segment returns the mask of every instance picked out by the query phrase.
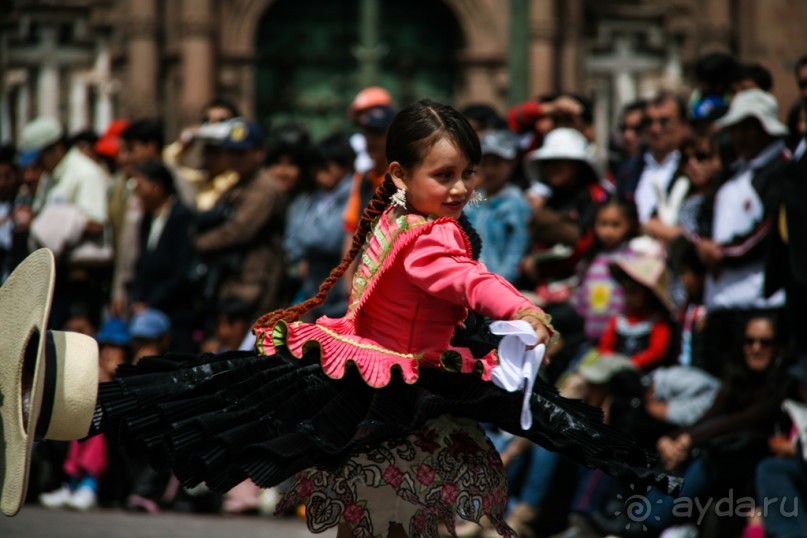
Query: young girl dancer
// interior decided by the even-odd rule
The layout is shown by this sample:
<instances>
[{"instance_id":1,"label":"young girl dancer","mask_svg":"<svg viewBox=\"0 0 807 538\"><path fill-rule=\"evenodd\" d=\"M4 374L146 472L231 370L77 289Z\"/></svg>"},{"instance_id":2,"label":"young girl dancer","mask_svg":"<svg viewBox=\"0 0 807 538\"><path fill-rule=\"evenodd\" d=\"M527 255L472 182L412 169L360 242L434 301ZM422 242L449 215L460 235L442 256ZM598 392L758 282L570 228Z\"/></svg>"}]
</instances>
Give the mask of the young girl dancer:
<instances>
[{"instance_id":1,"label":"young girl dancer","mask_svg":"<svg viewBox=\"0 0 807 538\"><path fill-rule=\"evenodd\" d=\"M308 526L314 533L339 526L338 536L435 536L440 520L453 532L455 516L477 521L485 514L504 537L514 535L502 520L507 496L500 458L475 422L488 422L636 482L675 491L677 483L648 470L648 456L626 436L603 426L598 412L576 401L562 399L551 387L539 383L529 400L534 420L527 431L520 426L523 395L500 388L489 380L499 361L494 350L477 359L466 349L451 346L452 335L471 309L496 320L527 320L541 343L548 343L554 332L545 314L512 287L473 259L472 242L457 221L472 194L481 151L477 135L455 109L426 99L401 110L388 130L388 175L364 213L348 255L321 286L317 296L299 305L265 315L255 325L257 351L206 355L179 363L156 357L120 371L114 383L101 385L93 430L105 430L129 448L147 456L154 466L170 467L186 487L205 481L212 490L224 491L247 478L266 488L296 474L295 482L280 509L299 500L306 502ZM304 313L320 304L354 258L359 257L348 313L342 319L320 318L315 324L296 321Z\"/></svg>"}]
</instances>

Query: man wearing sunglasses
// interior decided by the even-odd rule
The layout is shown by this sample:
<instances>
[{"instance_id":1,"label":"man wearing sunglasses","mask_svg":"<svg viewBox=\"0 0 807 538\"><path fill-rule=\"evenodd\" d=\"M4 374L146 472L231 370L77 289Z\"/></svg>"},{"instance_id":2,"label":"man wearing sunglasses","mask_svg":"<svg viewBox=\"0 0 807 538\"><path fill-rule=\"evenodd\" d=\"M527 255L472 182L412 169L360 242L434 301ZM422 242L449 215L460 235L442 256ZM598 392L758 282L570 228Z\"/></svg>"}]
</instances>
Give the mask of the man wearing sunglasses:
<instances>
[{"instance_id":1,"label":"man wearing sunglasses","mask_svg":"<svg viewBox=\"0 0 807 538\"><path fill-rule=\"evenodd\" d=\"M618 179L617 189L618 193L634 199L637 206L640 221L644 223L650 218L658 204L658 192L666 192L680 161L680 154L677 149L681 141L688 132L689 127L686 117L686 104L684 100L672 93L662 92L648 104L645 110L642 128L648 147L628 163L626 176Z\"/></svg>"}]
</instances>

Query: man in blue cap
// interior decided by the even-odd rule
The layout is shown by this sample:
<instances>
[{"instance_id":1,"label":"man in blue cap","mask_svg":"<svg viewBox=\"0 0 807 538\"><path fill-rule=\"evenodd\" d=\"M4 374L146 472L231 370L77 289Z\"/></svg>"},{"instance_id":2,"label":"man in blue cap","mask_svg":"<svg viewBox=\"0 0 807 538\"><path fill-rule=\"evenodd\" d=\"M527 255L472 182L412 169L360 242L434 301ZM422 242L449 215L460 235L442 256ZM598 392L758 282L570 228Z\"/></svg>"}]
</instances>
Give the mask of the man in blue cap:
<instances>
[{"instance_id":1,"label":"man in blue cap","mask_svg":"<svg viewBox=\"0 0 807 538\"><path fill-rule=\"evenodd\" d=\"M195 242L207 270L203 295L209 305L224 297L238 297L252 306L255 315L265 313L278 307L279 291L283 273L282 237L286 199L278 184L262 167L264 159L264 136L259 126L242 118L235 118L226 122L230 130L221 145L231 169L239 175L238 182L224 192L210 211L201 215ZM215 319L215 312L207 312L209 320Z\"/></svg>"}]
</instances>

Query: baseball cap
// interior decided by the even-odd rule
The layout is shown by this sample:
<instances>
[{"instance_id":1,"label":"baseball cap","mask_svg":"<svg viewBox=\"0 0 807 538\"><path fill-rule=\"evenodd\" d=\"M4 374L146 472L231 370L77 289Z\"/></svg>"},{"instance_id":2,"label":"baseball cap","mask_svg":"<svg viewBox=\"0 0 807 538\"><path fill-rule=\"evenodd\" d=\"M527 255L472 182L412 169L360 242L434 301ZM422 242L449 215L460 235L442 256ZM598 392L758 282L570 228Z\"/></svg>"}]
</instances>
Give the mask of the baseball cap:
<instances>
[{"instance_id":1,"label":"baseball cap","mask_svg":"<svg viewBox=\"0 0 807 538\"><path fill-rule=\"evenodd\" d=\"M382 87L378 86L370 86L360 91L355 97L350 106L350 111L351 117L355 118L361 112L377 106L390 106L393 102L389 91Z\"/></svg>"},{"instance_id":2,"label":"baseball cap","mask_svg":"<svg viewBox=\"0 0 807 538\"><path fill-rule=\"evenodd\" d=\"M35 162L39 157L42 150L54 144L64 137L64 131L62 126L58 119L48 116L40 116L30 122L23 127L19 149L18 164L23 167L29 166Z\"/></svg>"},{"instance_id":3,"label":"baseball cap","mask_svg":"<svg viewBox=\"0 0 807 538\"><path fill-rule=\"evenodd\" d=\"M221 146L228 138L231 132L232 127L228 121L203 124L194 131L192 135L194 142L200 142L208 145Z\"/></svg>"},{"instance_id":4,"label":"baseball cap","mask_svg":"<svg viewBox=\"0 0 807 538\"><path fill-rule=\"evenodd\" d=\"M132 318L129 330L130 338L156 339L161 338L170 332L171 326L169 318L161 311L154 309L147 309L137 314Z\"/></svg>"},{"instance_id":5,"label":"baseball cap","mask_svg":"<svg viewBox=\"0 0 807 538\"><path fill-rule=\"evenodd\" d=\"M104 322L96 336L96 339L99 344L110 344L120 346L128 346L130 343L130 336L128 323L121 319L117 318L110 318Z\"/></svg>"},{"instance_id":6,"label":"baseball cap","mask_svg":"<svg viewBox=\"0 0 807 538\"><path fill-rule=\"evenodd\" d=\"M249 150L263 147L264 141L264 135L262 129L256 124L241 118L233 118L233 119L220 123L230 128L222 143L223 149L242 150Z\"/></svg>"},{"instance_id":7,"label":"baseball cap","mask_svg":"<svg viewBox=\"0 0 807 538\"><path fill-rule=\"evenodd\" d=\"M379 131L383 131L387 129L391 123L397 112L396 108L391 105L382 105L372 107L358 114L355 122L362 128Z\"/></svg>"},{"instance_id":8,"label":"baseball cap","mask_svg":"<svg viewBox=\"0 0 807 538\"><path fill-rule=\"evenodd\" d=\"M504 159L512 159L516 158L518 151L518 140L514 133L507 130L498 130L486 133L480 139L482 154L484 155L491 154L496 155Z\"/></svg>"}]
</instances>

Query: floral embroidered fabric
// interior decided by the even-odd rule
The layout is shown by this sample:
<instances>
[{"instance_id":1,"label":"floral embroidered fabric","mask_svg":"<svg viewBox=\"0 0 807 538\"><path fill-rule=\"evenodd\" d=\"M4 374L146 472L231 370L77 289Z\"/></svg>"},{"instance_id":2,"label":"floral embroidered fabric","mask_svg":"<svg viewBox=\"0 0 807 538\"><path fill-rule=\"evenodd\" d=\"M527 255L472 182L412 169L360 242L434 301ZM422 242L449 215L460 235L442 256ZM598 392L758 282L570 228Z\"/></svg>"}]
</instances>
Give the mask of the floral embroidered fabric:
<instances>
[{"instance_id":1,"label":"floral embroidered fabric","mask_svg":"<svg viewBox=\"0 0 807 538\"><path fill-rule=\"evenodd\" d=\"M289 491L278 506L278 512L293 508L299 503L305 503L307 523L311 532L320 533L343 522L353 529L353 536L364 538L386 537L390 522L400 523L410 538L438 536L437 526L441 521L454 536L455 515L476 522L485 514L503 536L516 536L503 520L506 504L506 481L500 456L476 422L444 416L426 422L418 432L407 437L385 441L355 456L337 470L308 469L298 474Z\"/></svg>"}]
</instances>

